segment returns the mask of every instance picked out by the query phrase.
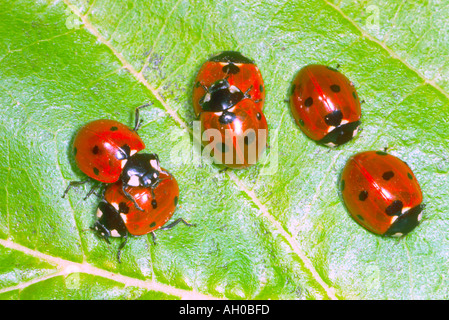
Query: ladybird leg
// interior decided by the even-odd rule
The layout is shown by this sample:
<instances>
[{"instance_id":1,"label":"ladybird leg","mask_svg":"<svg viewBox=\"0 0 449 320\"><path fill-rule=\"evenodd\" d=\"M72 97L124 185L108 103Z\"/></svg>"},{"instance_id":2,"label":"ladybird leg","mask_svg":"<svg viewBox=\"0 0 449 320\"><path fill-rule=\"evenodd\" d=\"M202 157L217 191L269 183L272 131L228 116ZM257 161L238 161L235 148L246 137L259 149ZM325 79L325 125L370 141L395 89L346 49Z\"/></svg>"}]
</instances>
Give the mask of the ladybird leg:
<instances>
[{"instance_id":1,"label":"ladybird leg","mask_svg":"<svg viewBox=\"0 0 449 320\"><path fill-rule=\"evenodd\" d=\"M85 200L91 196L93 194L95 194L97 196L103 198L95 192L95 188L96 190L99 186L98 185L94 185L89 191L83 199L84 200Z\"/></svg>"},{"instance_id":2,"label":"ladybird leg","mask_svg":"<svg viewBox=\"0 0 449 320\"><path fill-rule=\"evenodd\" d=\"M87 180L81 181L70 181L69 185L68 186L65 190L62 196L62 198L64 198L71 188L79 186L84 184L90 181L92 179L88 178Z\"/></svg>"},{"instance_id":3,"label":"ladybird leg","mask_svg":"<svg viewBox=\"0 0 449 320\"><path fill-rule=\"evenodd\" d=\"M123 237L124 239L125 240L121 243L117 252L117 258L119 263L121 263L121 258L120 260L121 255L121 251L124 247L126 244L128 240L128 231Z\"/></svg>"},{"instance_id":4,"label":"ladybird leg","mask_svg":"<svg viewBox=\"0 0 449 320\"><path fill-rule=\"evenodd\" d=\"M127 185L123 184L122 186L122 190L125 195L128 199L132 201L136 208L141 211L144 211L137 203L132 195L127 192L125 188L129 185Z\"/></svg>"},{"instance_id":5,"label":"ladybird leg","mask_svg":"<svg viewBox=\"0 0 449 320\"><path fill-rule=\"evenodd\" d=\"M154 245L157 245L156 240L156 236L154 232L151 232L152 240Z\"/></svg>"},{"instance_id":6,"label":"ladybird leg","mask_svg":"<svg viewBox=\"0 0 449 320\"><path fill-rule=\"evenodd\" d=\"M250 91L251 91L253 87L253 85L249 85L251 86L244 92L244 97L246 98L250 98L252 97L248 94L249 92Z\"/></svg>"},{"instance_id":7,"label":"ladybird leg","mask_svg":"<svg viewBox=\"0 0 449 320\"><path fill-rule=\"evenodd\" d=\"M172 228L181 222L187 226L192 227L196 226L196 224L191 224L186 221L182 218L178 218L178 219L168 225L161 228L161 230L167 230Z\"/></svg>"},{"instance_id":8,"label":"ladybird leg","mask_svg":"<svg viewBox=\"0 0 449 320\"><path fill-rule=\"evenodd\" d=\"M225 172L230 168L226 167L221 169L217 172L221 173Z\"/></svg>"},{"instance_id":9,"label":"ladybird leg","mask_svg":"<svg viewBox=\"0 0 449 320\"><path fill-rule=\"evenodd\" d=\"M142 124L141 120L140 119L140 109L150 106L153 103L149 103L136 107L135 112L135 125L133 130L137 132L140 128Z\"/></svg>"}]
</instances>

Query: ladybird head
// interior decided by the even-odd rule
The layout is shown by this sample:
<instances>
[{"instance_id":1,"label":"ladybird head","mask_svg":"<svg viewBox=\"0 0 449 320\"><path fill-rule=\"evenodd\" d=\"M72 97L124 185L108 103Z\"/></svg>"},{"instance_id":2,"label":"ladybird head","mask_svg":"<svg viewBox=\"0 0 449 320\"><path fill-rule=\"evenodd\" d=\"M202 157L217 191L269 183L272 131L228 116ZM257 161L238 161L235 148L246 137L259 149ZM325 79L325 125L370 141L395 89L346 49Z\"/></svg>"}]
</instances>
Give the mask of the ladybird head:
<instances>
[{"instance_id":1,"label":"ladybird head","mask_svg":"<svg viewBox=\"0 0 449 320\"><path fill-rule=\"evenodd\" d=\"M407 234L411 231L417 226L419 225L422 215L422 211L424 208L424 204L421 204L412 208L398 216L398 217L395 221L390 227L385 234L386 235L396 237L400 237Z\"/></svg>"},{"instance_id":2,"label":"ladybird head","mask_svg":"<svg viewBox=\"0 0 449 320\"><path fill-rule=\"evenodd\" d=\"M159 178L161 170L159 162L158 154L151 154L137 153L129 159L124 168L122 174L122 182L126 185L130 186L134 186L155 187L159 182L160 178Z\"/></svg>"},{"instance_id":3,"label":"ladybird head","mask_svg":"<svg viewBox=\"0 0 449 320\"><path fill-rule=\"evenodd\" d=\"M227 79L221 79L212 84L208 89L207 93L201 98L199 102L202 108L206 111L210 111L215 112L224 111L232 107L246 97L244 92L243 92L237 87L233 85L230 85Z\"/></svg>"},{"instance_id":4,"label":"ladybird head","mask_svg":"<svg viewBox=\"0 0 449 320\"><path fill-rule=\"evenodd\" d=\"M355 121L338 126L326 135L320 142L326 145L333 147L344 144L351 140L357 133L360 125L360 121Z\"/></svg>"}]
</instances>

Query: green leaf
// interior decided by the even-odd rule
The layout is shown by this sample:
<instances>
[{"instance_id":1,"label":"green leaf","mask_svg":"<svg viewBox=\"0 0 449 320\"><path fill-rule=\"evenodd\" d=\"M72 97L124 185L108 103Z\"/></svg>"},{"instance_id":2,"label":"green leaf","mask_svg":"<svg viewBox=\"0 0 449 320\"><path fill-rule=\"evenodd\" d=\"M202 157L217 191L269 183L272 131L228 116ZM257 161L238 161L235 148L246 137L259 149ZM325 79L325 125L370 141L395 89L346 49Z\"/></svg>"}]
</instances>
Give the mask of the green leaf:
<instances>
[{"instance_id":1,"label":"green leaf","mask_svg":"<svg viewBox=\"0 0 449 320\"><path fill-rule=\"evenodd\" d=\"M44 1L4 1L0 5L0 181L0 299L163 299L196 298L259 299L435 299L448 297L447 263L448 153L448 95L447 30L444 23L449 6L444 1L423 7L419 2L347 1L266 1L259 3L240 1L136 1L84 0ZM132 237L122 253L122 264L115 261L119 240L108 245L88 229L94 222L98 198L83 199L90 186L71 192L66 199L60 198L69 181L85 178L74 162L71 146L77 130L88 121L104 117L132 125L134 108L150 100L155 104L142 112L143 126L139 132L149 151L158 153L163 166L175 175L180 187L179 207L172 219L182 217L198 226L191 228L181 225L169 231L157 231L157 246L153 245L151 236ZM194 115L191 100L193 80L202 63L211 55L222 50L238 50L255 61L263 74L267 96L264 111L270 130L270 148L268 156L250 169L220 172L220 167L203 162L199 166L192 154ZM384 149L408 162L422 186L426 205L424 222L400 242L370 234L351 219L338 196L337 179L347 159L358 151ZM285 101L291 80L301 67L312 62L336 66L355 83L363 103L363 132L353 141L332 151L309 140L295 125Z\"/></svg>"}]
</instances>

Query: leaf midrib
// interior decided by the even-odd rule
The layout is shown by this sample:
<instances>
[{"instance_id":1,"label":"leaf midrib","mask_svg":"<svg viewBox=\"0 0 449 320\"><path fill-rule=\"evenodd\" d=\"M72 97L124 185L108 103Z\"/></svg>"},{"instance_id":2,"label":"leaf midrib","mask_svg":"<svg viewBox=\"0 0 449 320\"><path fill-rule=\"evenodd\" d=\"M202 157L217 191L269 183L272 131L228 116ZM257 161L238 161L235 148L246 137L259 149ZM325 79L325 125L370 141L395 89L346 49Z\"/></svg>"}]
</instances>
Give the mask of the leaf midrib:
<instances>
[{"instance_id":1,"label":"leaf midrib","mask_svg":"<svg viewBox=\"0 0 449 320\"><path fill-rule=\"evenodd\" d=\"M9 240L0 239L0 245L10 249L16 250L45 261L55 266L56 268L55 272L20 284L16 286L0 289L0 294L6 292L17 289L22 289L27 287L32 284L52 278L56 276L65 276L76 270L79 272L101 277L122 283L126 286L132 286L148 290L160 292L179 297L183 299L201 300L202 299L221 299L216 297L200 293L194 290L186 290L163 284L154 280L142 280L126 276L95 267L85 262L79 263L48 255L36 250L33 250Z\"/></svg>"}]
</instances>

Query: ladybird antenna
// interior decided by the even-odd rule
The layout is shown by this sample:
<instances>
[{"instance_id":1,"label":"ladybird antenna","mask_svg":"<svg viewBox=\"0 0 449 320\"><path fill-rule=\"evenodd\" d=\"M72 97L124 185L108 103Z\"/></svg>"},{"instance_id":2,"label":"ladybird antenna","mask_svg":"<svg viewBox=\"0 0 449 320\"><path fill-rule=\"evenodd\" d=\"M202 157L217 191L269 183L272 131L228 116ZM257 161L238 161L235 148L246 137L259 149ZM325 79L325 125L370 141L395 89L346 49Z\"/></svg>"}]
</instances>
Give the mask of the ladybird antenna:
<instances>
[{"instance_id":1,"label":"ladybird antenna","mask_svg":"<svg viewBox=\"0 0 449 320\"><path fill-rule=\"evenodd\" d=\"M203 84L200 83L201 87L208 93L209 93L209 89Z\"/></svg>"}]
</instances>

